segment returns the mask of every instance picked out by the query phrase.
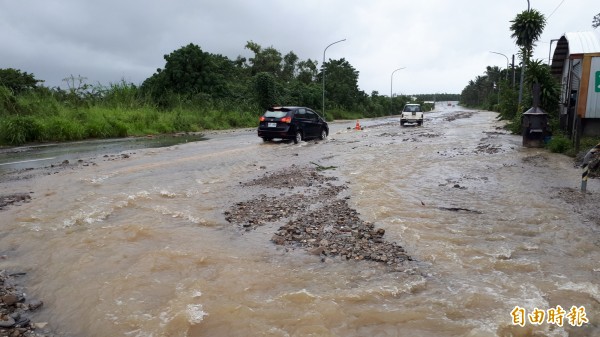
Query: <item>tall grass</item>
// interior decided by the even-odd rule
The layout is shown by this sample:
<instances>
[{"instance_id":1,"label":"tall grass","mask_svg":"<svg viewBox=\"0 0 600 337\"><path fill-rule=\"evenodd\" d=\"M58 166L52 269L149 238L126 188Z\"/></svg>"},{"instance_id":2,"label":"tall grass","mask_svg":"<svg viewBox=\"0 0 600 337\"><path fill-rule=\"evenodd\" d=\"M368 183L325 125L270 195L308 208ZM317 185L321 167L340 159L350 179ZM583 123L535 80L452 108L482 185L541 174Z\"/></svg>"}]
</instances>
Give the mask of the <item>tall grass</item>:
<instances>
[{"instance_id":1,"label":"tall grass","mask_svg":"<svg viewBox=\"0 0 600 337\"><path fill-rule=\"evenodd\" d=\"M16 98L4 92L5 102L10 103L11 110L0 109L0 144L9 145L19 145L27 143L65 141L99 138L109 138L180 132L194 132L212 129L223 129L256 126L259 112L251 106L228 108L226 102L206 102L202 105L188 101L176 100L176 107L168 110L161 109L134 96L135 90L124 84L111 86L105 94L104 98L80 105L73 105L71 100L61 104L54 96L34 93Z\"/></svg>"},{"instance_id":2,"label":"tall grass","mask_svg":"<svg viewBox=\"0 0 600 337\"><path fill-rule=\"evenodd\" d=\"M600 137L594 137L586 136L581 138L580 143L579 149L579 153L577 153L574 142L561 132L556 133L558 134L553 135L551 139L546 146L551 152L560 153L573 157L582 156L588 151L596 145L600 143Z\"/></svg>"},{"instance_id":3,"label":"tall grass","mask_svg":"<svg viewBox=\"0 0 600 337\"><path fill-rule=\"evenodd\" d=\"M363 118L364 116L362 113L343 110L338 108L334 108L330 109L326 109L325 113L325 117L327 121L336 120L353 120Z\"/></svg>"}]
</instances>

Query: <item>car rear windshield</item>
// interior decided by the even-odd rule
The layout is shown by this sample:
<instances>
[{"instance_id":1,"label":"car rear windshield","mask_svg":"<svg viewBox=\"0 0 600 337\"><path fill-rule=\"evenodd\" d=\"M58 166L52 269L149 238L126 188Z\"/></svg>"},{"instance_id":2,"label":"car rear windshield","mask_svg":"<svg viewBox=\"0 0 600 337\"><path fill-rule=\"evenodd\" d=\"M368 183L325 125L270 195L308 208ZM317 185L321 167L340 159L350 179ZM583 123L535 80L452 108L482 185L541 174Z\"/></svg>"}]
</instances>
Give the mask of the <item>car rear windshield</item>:
<instances>
[{"instance_id":1,"label":"car rear windshield","mask_svg":"<svg viewBox=\"0 0 600 337\"><path fill-rule=\"evenodd\" d=\"M282 118L283 117L287 115L289 110L285 109L287 110L268 110L264 113L264 117Z\"/></svg>"},{"instance_id":2,"label":"car rear windshield","mask_svg":"<svg viewBox=\"0 0 600 337\"><path fill-rule=\"evenodd\" d=\"M405 112L420 112L421 110L419 105L406 105L404 109Z\"/></svg>"}]
</instances>

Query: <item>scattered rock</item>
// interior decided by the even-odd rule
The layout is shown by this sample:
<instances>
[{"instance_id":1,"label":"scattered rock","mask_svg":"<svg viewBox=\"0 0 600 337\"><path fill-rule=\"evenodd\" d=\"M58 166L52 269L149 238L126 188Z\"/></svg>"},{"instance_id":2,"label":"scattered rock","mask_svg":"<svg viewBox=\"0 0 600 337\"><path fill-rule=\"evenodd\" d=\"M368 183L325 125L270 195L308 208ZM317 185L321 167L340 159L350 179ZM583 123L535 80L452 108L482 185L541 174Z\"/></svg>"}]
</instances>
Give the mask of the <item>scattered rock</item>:
<instances>
[{"instance_id":1,"label":"scattered rock","mask_svg":"<svg viewBox=\"0 0 600 337\"><path fill-rule=\"evenodd\" d=\"M15 194L1 195L0 196L0 210L4 209L6 206L14 204L18 204L28 202L32 199L29 193L13 193Z\"/></svg>"},{"instance_id":2,"label":"scattered rock","mask_svg":"<svg viewBox=\"0 0 600 337\"><path fill-rule=\"evenodd\" d=\"M473 210L465 208L457 207L438 207L439 209L444 210L456 212L470 213L479 214L483 214L481 211Z\"/></svg>"},{"instance_id":3,"label":"scattered rock","mask_svg":"<svg viewBox=\"0 0 600 337\"><path fill-rule=\"evenodd\" d=\"M39 323L34 323L34 327L37 329L44 329L47 325L49 323L45 322L37 322Z\"/></svg>"},{"instance_id":4,"label":"scattered rock","mask_svg":"<svg viewBox=\"0 0 600 337\"><path fill-rule=\"evenodd\" d=\"M361 219L358 212L348 205L348 198L340 195L348 186L338 184L337 178L325 176L319 173L319 164L312 163L316 167L292 167L284 172L272 173L241 185L247 187L260 187L262 194L249 200L237 203L224 213L227 221L246 230L251 230L263 225L283 223L271 238L272 243L290 248L302 248L310 254L322 256L322 261L328 261L332 258L343 260L368 260L386 264L394 270L405 270L401 266L404 262L413 260L397 243L384 241L385 230ZM279 192L278 196L267 196L271 189ZM302 190L301 192L289 193L293 188Z\"/></svg>"},{"instance_id":5,"label":"scattered rock","mask_svg":"<svg viewBox=\"0 0 600 337\"><path fill-rule=\"evenodd\" d=\"M548 167L548 157L544 154L538 154L530 156L529 156L522 159L523 162L527 164L531 165L535 167Z\"/></svg>"},{"instance_id":6,"label":"scattered rock","mask_svg":"<svg viewBox=\"0 0 600 337\"><path fill-rule=\"evenodd\" d=\"M26 298L25 294L21 288L16 285L15 278L26 274L24 273L15 273L9 274L4 270L0 270L0 336L14 337L18 336L35 337L50 336L36 332L36 328L42 329L46 325L39 327L32 323L28 315L30 312L40 308L44 304L38 300L31 300L28 305L24 303Z\"/></svg>"},{"instance_id":7,"label":"scattered rock","mask_svg":"<svg viewBox=\"0 0 600 337\"><path fill-rule=\"evenodd\" d=\"M16 322L15 321L11 316L6 315L0 318L0 328L10 328L14 326Z\"/></svg>"},{"instance_id":8,"label":"scattered rock","mask_svg":"<svg viewBox=\"0 0 600 337\"><path fill-rule=\"evenodd\" d=\"M449 121L453 121L458 119L469 118L473 116L474 112L472 111L464 111L445 117L444 120Z\"/></svg>"},{"instance_id":9,"label":"scattered rock","mask_svg":"<svg viewBox=\"0 0 600 337\"><path fill-rule=\"evenodd\" d=\"M473 151L476 153L494 154L502 151L502 149L500 146L496 146L489 144L479 144L475 150Z\"/></svg>"},{"instance_id":10,"label":"scattered rock","mask_svg":"<svg viewBox=\"0 0 600 337\"><path fill-rule=\"evenodd\" d=\"M10 306L15 305L18 301L19 303L19 297L18 297L14 294L7 294L3 296L0 299L5 305Z\"/></svg>"},{"instance_id":11,"label":"scattered rock","mask_svg":"<svg viewBox=\"0 0 600 337\"><path fill-rule=\"evenodd\" d=\"M582 193L580 189L576 188L554 188L555 198L560 198L572 206L575 212L582 215L586 220L599 226L600 226L600 206L600 194L596 194L588 192ZM598 246L600 246L600 239L599 242Z\"/></svg>"},{"instance_id":12,"label":"scattered rock","mask_svg":"<svg viewBox=\"0 0 600 337\"><path fill-rule=\"evenodd\" d=\"M33 300L28 304L29 310L35 310L39 308L43 305L43 302L39 300Z\"/></svg>"}]
</instances>

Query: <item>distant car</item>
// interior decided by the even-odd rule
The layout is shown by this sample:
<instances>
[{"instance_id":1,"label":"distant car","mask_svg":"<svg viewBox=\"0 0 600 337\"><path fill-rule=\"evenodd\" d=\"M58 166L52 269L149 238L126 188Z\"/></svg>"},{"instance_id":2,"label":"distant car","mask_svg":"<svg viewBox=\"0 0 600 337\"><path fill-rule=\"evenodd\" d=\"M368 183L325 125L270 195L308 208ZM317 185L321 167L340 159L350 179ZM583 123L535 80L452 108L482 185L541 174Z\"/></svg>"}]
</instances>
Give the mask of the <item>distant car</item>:
<instances>
[{"instance_id":1,"label":"distant car","mask_svg":"<svg viewBox=\"0 0 600 337\"><path fill-rule=\"evenodd\" d=\"M313 110L307 107L287 106L270 107L259 119L258 134L264 141L269 141L273 139L290 139L297 143L301 141L313 138L326 139L329 133L329 128L327 122Z\"/></svg>"},{"instance_id":2,"label":"distant car","mask_svg":"<svg viewBox=\"0 0 600 337\"><path fill-rule=\"evenodd\" d=\"M410 103L405 105L401 114L400 121L401 126L403 126L407 123L415 123L420 126L423 124L423 113L420 104Z\"/></svg>"}]
</instances>

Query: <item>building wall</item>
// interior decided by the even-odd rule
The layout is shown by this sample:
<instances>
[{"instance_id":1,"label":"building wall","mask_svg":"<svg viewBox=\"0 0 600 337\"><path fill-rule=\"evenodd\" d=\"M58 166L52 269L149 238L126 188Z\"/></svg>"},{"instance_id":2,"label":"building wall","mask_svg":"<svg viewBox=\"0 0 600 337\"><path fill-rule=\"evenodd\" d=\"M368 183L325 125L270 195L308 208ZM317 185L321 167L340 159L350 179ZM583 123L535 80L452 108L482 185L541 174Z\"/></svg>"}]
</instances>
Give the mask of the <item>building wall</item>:
<instances>
[{"instance_id":1,"label":"building wall","mask_svg":"<svg viewBox=\"0 0 600 337\"><path fill-rule=\"evenodd\" d=\"M600 118L600 56L594 56L589 58L591 59L590 66L590 73L588 87L586 107L585 118Z\"/></svg>"}]
</instances>

